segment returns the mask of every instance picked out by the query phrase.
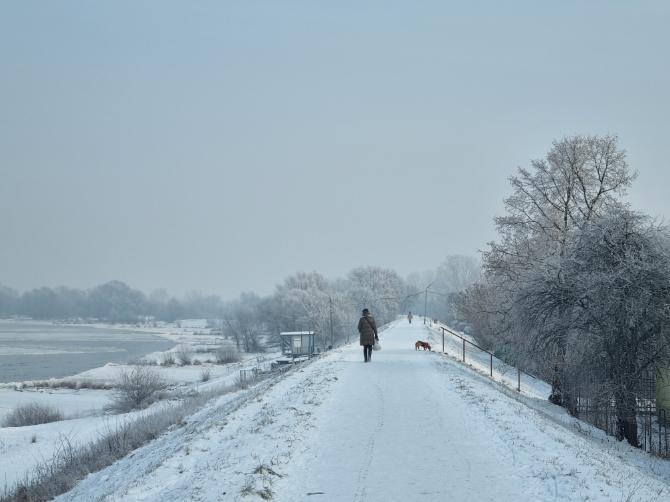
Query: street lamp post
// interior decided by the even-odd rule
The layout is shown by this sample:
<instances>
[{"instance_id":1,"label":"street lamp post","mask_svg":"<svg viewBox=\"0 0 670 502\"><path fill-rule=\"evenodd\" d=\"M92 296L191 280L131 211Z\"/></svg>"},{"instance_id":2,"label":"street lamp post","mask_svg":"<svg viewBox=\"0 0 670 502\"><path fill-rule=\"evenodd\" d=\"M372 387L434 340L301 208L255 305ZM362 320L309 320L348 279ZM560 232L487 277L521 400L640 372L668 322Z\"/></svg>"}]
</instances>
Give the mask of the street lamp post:
<instances>
[{"instance_id":1,"label":"street lamp post","mask_svg":"<svg viewBox=\"0 0 670 502\"><path fill-rule=\"evenodd\" d=\"M432 286L433 282L426 287L425 293L424 308L424 324L426 324L427 305L427 293L430 286Z\"/></svg>"},{"instance_id":2,"label":"street lamp post","mask_svg":"<svg viewBox=\"0 0 670 502\"><path fill-rule=\"evenodd\" d=\"M332 299L330 295L328 295L329 297L330 304L329 308L330 318L330 325L331 343L331 349L333 346L333 328L332 309Z\"/></svg>"}]
</instances>

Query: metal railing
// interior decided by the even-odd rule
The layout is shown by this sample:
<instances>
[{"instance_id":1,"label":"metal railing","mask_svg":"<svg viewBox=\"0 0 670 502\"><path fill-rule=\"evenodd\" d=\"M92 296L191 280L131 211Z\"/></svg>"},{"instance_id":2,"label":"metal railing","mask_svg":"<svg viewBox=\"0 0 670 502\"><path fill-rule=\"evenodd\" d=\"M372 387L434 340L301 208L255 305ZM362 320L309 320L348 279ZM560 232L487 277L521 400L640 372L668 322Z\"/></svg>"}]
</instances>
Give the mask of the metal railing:
<instances>
[{"instance_id":1,"label":"metal railing","mask_svg":"<svg viewBox=\"0 0 670 502\"><path fill-rule=\"evenodd\" d=\"M654 404L648 403L647 405L638 407L638 434L640 448L653 454L665 458L670 458L669 421L668 412L664 409L656 409ZM462 362L466 364L466 345L471 346L484 353L489 355L489 376L493 379L493 362L494 358L517 371L517 382L516 390L521 392L521 377L522 373L534 379L539 380L536 376L519 369L496 356L491 352L468 340L446 326L436 323L436 328L442 330L442 352L446 354L445 345L445 333L462 341ZM609 435L613 435L613 431L608 426L603 427L592 423L588 418L586 421L605 431ZM481 364L481 360L474 360ZM608 413L606 418L610 418ZM614 424L609 424L612 428Z\"/></svg>"},{"instance_id":2,"label":"metal railing","mask_svg":"<svg viewBox=\"0 0 670 502\"><path fill-rule=\"evenodd\" d=\"M438 328L442 330L442 352L445 353L445 332L447 332L451 335L461 340L462 340L462 362L466 363L466 343L489 355L490 357L490 377L493 378L493 361L494 357L503 363L517 370L517 391L521 392L521 375L522 373L536 380L539 379L535 376L517 368L496 356L487 350L468 340L462 336L456 333L446 326L438 324Z\"/></svg>"},{"instance_id":3,"label":"metal railing","mask_svg":"<svg viewBox=\"0 0 670 502\"><path fill-rule=\"evenodd\" d=\"M258 378L260 371L256 368L252 368L254 369L246 370L240 370L240 381L243 382L248 382L256 380Z\"/></svg>"},{"instance_id":4,"label":"metal railing","mask_svg":"<svg viewBox=\"0 0 670 502\"><path fill-rule=\"evenodd\" d=\"M241 369L239 379L240 382L251 382L260 378L265 375L281 372L289 370L292 366L291 364L277 365L276 363L268 362L261 362L260 358L256 367L249 369ZM265 361L264 356L261 361Z\"/></svg>"}]
</instances>

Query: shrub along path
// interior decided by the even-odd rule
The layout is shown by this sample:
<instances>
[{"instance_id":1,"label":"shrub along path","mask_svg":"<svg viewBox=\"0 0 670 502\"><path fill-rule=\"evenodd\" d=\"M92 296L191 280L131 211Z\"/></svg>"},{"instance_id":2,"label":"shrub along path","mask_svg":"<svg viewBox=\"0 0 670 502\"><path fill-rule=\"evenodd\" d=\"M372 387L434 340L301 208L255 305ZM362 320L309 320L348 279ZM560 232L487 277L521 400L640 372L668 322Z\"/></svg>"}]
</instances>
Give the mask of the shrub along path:
<instances>
[{"instance_id":1,"label":"shrub along path","mask_svg":"<svg viewBox=\"0 0 670 502\"><path fill-rule=\"evenodd\" d=\"M335 350L258 389L242 406L231 412L224 399L215 401L189 419L186 427L162 437L101 472L90 475L71 492L56 500L242 500L278 500L379 501L436 500L480 501L591 500L668 500L668 464L612 441L587 426L572 427L561 409L550 407L546 413L533 410L518 396L461 364L438 354L414 350L414 342L430 336L423 324L402 322L382 335L383 351L373 353L372 363L364 363L362 350L357 344Z\"/></svg>"}]
</instances>

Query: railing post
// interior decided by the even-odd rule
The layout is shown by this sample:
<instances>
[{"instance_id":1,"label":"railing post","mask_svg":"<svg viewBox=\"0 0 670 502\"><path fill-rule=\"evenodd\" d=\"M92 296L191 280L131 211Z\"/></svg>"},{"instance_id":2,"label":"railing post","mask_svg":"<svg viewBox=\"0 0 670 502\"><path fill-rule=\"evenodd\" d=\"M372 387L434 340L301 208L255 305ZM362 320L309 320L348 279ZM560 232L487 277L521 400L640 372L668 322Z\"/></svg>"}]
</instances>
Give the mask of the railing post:
<instances>
[{"instance_id":1,"label":"railing post","mask_svg":"<svg viewBox=\"0 0 670 502\"><path fill-rule=\"evenodd\" d=\"M664 409L660 409L658 413L659 417L659 446L661 445L661 426L662 424L665 430L665 450L666 456L668 453L667 430L666 411L665 409ZM661 420L661 411L663 413L663 417ZM661 447L659 447L659 455L660 455Z\"/></svg>"},{"instance_id":2,"label":"railing post","mask_svg":"<svg viewBox=\"0 0 670 502\"><path fill-rule=\"evenodd\" d=\"M659 446L658 455L662 457L662 433L661 428L662 424L661 417L661 412L665 413L665 410L661 409L659 410L658 411L658 418L659 438Z\"/></svg>"},{"instance_id":3,"label":"railing post","mask_svg":"<svg viewBox=\"0 0 670 502\"><path fill-rule=\"evenodd\" d=\"M490 373L491 379L493 376L493 356L494 355L490 354Z\"/></svg>"},{"instance_id":4,"label":"railing post","mask_svg":"<svg viewBox=\"0 0 670 502\"><path fill-rule=\"evenodd\" d=\"M465 361L465 339L463 339L463 355L462 359L464 363Z\"/></svg>"},{"instance_id":5,"label":"railing post","mask_svg":"<svg viewBox=\"0 0 670 502\"><path fill-rule=\"evenodd\" d=\"M443 354L445 350L445 332L444 328L440 328L442 329L442 335Z\"/></svg>"},{"instance_id":6,"label":"railing post","mask_svg":"<svg viewBox=\"0 0 670 502\"><path fill-rule=\"evenodd\" d=\"M649 425L649 451L652 452L653 448L652 449L653 433L652 412L652 408L651 401L648 402Z\"/></svg>"},{"instance_id":7,"label":"railing post","mask_svg":"<svg viewBox=\"0 0 670 502\"><path fill-rule=\"evenodd\" d=\"M521 371L522 370L518 369L518 384L517 391L521 392L520 391L520 377Z\"/></svg>"}]
</instances>

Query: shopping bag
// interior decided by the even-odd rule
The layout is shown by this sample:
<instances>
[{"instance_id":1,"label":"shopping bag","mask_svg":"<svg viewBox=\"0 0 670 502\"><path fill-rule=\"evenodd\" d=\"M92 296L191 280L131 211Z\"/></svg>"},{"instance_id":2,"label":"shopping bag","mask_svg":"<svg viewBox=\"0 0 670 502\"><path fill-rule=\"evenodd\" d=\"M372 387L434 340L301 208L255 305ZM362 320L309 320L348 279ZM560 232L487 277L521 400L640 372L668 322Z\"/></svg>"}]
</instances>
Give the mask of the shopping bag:
<instances>
[{"instance_id":1,"label":"shopping bag","mask_svg":"<svg viewBox=\"0 0 670 502\"><path fill-rule=\"evenodd\" d=\"M378 341L375 341L374 345L373 345L372 349L376 351L381 350L381 346Z\"/></svg>"}]
</instances>

